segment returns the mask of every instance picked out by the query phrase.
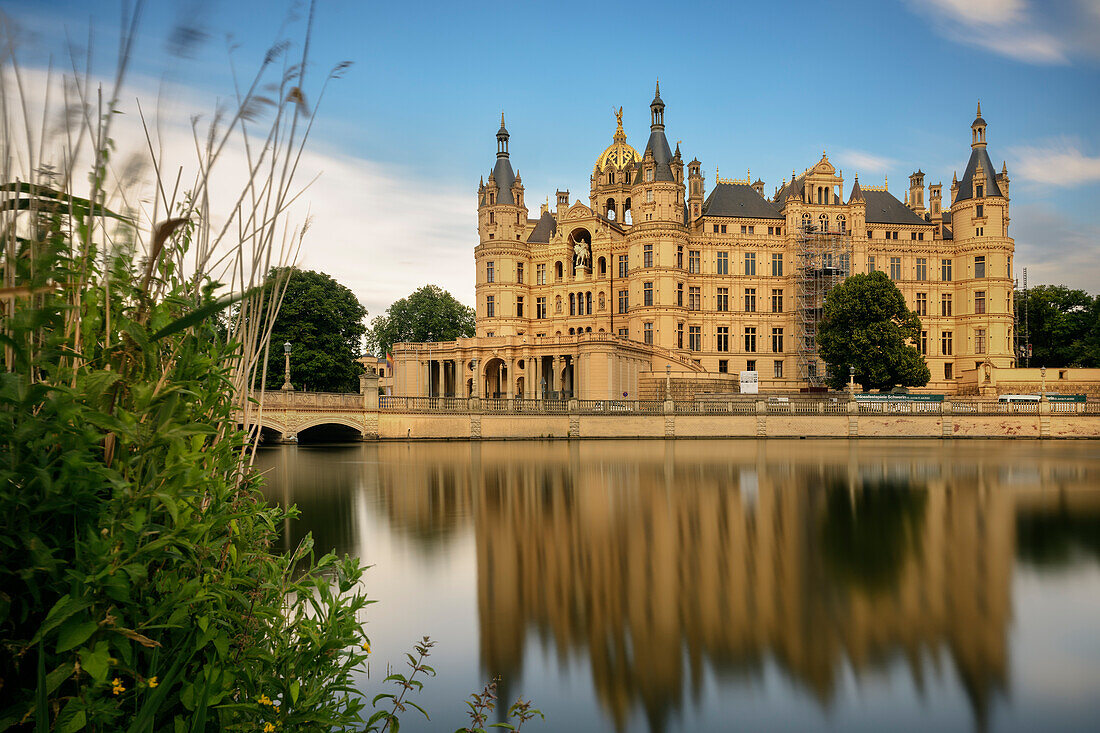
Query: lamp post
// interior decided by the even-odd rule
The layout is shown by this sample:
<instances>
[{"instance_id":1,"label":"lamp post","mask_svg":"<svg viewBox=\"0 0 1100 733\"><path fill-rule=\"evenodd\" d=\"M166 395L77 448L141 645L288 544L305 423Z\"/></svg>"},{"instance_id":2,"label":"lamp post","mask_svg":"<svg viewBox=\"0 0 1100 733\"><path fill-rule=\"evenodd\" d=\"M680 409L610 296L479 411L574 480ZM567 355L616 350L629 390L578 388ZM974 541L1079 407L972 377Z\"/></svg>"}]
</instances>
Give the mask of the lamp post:
<instances>
[{"instance_id":1,"label":"lamp post","mask_svg":"<svg viewBox=\"0 0 1100 733\"><path fill-rule=\"evenodd\" d=\"M849 368L849 393L854 395L854 378L855 370L854 366L850 365Z\"/></svg>"},{"instance_id":2,"label":"lamp post","mask_svg":"<svg viewBox=\"0 0 1100 733\"><path fill-rule=\"evenodd\" d=\"M1045 384L1046 366L1042 366L1040 372L1041 370L1041 401L1046 401L1045 388Z\"/></svg>"},{"instance_id":3,"label":"lamp post","mask_svg":"<svg viewBox=\"0 0 1100 733\"><path fill-rule=\"evenodd\" d=\"M666 400L670 399L670 385L671 365L666 363L666 391L665 398Z\"/></svg>"},{"instance_id":4,"label":"lamp post","mask_svg":"<svg viewBox=\"0 0 1100 733\"><path fill-rule=\"evenodd\" d=\"M284 391L293 391L294 389L290 380L290 365L289 361L291 350L291 343L288 341L283 344L283 347L285 359L285 369L284 382L281 388Z\"/></svg>"}]
</instances>

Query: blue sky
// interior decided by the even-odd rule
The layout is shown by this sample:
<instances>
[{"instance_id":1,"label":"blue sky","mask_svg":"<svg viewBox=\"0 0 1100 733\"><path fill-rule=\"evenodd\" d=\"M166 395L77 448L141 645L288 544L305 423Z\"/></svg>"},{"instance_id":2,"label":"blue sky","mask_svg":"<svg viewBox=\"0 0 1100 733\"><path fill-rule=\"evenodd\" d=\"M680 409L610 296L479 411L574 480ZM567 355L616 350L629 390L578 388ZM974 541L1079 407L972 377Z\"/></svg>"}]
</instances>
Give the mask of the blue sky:
<instances>
[{"instance_id":1,"label":"blue sky","mask_svg":"<svg viewBox=\"0 0 1100 733\"><path fill-rule=\"evenodd\" d=\"M816 162L823 149L845 174L847 191L856 172L864 183L880 184L888 175L892 192L901 199L909 173L919 168L946 189L969 156L969 125L980 97L993 159L1008 161L1018 265L1029 267L1030 282L1062 282L1100 292L1100 228L1092 214L1100 192L1100 4L1094 0L960 0L751 3L380 3L317 0L310 72L316 82L340 60L355 64L329 91L312 144L320 157L331 160L315 195L334 187L361 191L375 204L353 209L306 242L301 264L327 270L352 287L374 314L421 283L434 280L472 302L476 185L493 163L500 112L507 114L513 165L521 171L531 208L561 187L585 201L592 164L615 130L612 110L622 105L630 143L644 146L655 77L660 77L669 140L702 161L709 188L717 166L722 176L761 177L769 194L781 179ZM238 68L249 69L279 37L300 38L309 6L247 0L147 2L134 83L167 78L193 100L212 100L231 91L225 35L232 32ZM0 2L0 4L22 27L21 62L35 68L63 54L65 28L82 43L94 15L99 64L108 71L119 2ZM181 20L205 33L187 60L167 53L166 38ZM405 227L400 220L420 215L420 224ZM369 217L392 217L385 226Z\"/></svg>"}]
</instances>

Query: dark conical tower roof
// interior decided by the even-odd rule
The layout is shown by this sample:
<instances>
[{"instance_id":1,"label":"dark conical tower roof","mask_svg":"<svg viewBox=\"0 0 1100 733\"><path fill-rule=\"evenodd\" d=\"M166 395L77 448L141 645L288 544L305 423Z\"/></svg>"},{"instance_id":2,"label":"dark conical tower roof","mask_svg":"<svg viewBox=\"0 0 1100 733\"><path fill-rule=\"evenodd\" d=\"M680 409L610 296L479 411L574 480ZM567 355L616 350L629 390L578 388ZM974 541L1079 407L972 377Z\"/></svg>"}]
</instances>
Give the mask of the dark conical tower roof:
<instances>
[{"instance_id":1,"label":"dark conical tower roof","mask_svg":"<svg viewBox=\"0 0 1100 733\"><path fill-rule=\"evenodd\" d=\"M496 135L498 144L497 159L492 175L498 187L496 203L501 204L515 204L512 188L516 178L509 160L508 141L510 136L505 126L503 111L501 117L501 125Z\"/></svg>"}]
</instances>

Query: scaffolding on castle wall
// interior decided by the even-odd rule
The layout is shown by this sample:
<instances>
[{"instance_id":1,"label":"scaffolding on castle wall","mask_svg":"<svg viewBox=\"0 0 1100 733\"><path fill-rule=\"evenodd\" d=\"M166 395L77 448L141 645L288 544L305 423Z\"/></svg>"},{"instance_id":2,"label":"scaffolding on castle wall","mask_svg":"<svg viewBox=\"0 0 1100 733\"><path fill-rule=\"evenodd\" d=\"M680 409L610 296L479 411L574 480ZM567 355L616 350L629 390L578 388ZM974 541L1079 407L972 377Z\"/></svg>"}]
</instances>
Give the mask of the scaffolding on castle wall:
<instances>
[{"instance_id":1,"label":"scaffolding on castle wall","mask_svg":"<svg viewBox=\"0 0 1100 733\"><path fill-rule=\"evenodd\" d=\"M825 297L830 289L844 280L850 274L852 255L851 239L847 231L822 231L810 224L799 229L796 271L796 302L798 333L796 339L799 380L812 387L821 387L826 383L827 375L826 367L819 357L816 338L818 324L822 320Z\"/></svg>"}]
</instances>

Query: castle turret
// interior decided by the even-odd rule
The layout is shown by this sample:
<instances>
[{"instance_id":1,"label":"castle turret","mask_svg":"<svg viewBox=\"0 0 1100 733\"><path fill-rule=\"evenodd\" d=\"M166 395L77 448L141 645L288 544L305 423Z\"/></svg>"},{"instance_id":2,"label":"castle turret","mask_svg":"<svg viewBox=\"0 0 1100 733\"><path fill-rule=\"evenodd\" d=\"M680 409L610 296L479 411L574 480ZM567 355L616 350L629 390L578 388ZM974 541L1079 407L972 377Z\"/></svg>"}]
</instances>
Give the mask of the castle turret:
<instances>
[{"instance_id":1,"label":"castle turret","mask_svg":"<svg viewBox=\"0 0 1100 733\"><path fill-rule=\"evenodd\" d=\"M924 176L923 171L919 170L910 175L910 185L906 202L910 209L918 215L923 217L926 210L924 203Z\"/></svg>"},{"instance_id":2,"label":"castle turret","mask_svg":"<svg viewBox=\"0 0 1100 733\"><path fill-rule=\"evenodd\" d=\"M665 136L664 113L665 105L660 96L658 82L651 107L651 134L634 178L632 191L633 207L635 211L634 224L661 221L677 221L682 223L684 202L683 191L682 163L675 158Z\"/></svg>"},{"instance_id":3,"label":"castle turret","mask_svg":"<svg viewBox=\"0 0 1100 733\"><path fill-rule=\"evenodd\" d=\"M705 187L705 183L704 174L701 173L701 162L695 157L688 165L688 198L689 220L694 222L702 213L702 207L704 199Z\"/></svg>"}]
</instances>

